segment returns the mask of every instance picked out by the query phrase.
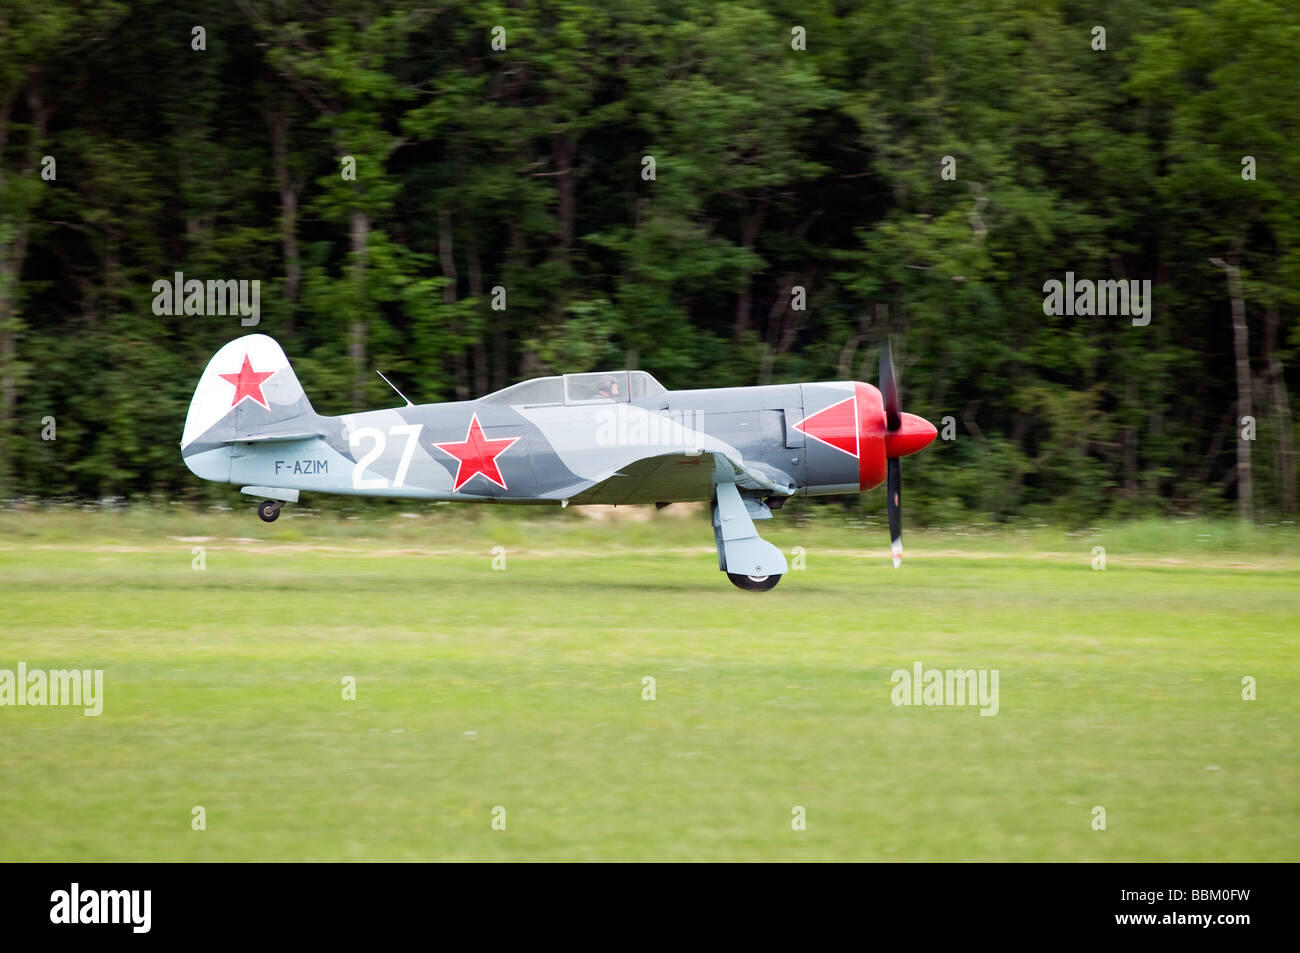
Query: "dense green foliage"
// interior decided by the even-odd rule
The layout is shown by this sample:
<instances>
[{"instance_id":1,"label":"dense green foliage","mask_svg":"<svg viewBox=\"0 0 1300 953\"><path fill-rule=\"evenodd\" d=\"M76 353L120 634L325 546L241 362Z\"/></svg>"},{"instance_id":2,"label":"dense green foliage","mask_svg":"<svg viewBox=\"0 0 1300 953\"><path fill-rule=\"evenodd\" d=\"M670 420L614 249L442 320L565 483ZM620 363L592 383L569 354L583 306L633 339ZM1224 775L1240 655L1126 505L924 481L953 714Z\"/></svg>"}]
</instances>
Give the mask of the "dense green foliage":
<instances>
[{"instance_id":1,"label":"dense green foliage","mask_svg":"<svg viewBox=\"0 0 1300 953\"><path fill-rule=\"evenodd\" d=\"M0 496L214 495L182 467L176 442L200 368L221 343L248 330L232 316L155 316L153 282L174 276L262 281L260 330L279 338L318 410L330 414L391 401L378 367L418 402L474 396L535 374L629 365L648 369L670 387L875 377L876 341L894 336L907 408L955 431L906 465L910 513L933 518L964 512L1060 516L1231 510L1241 484L1241 417L1229 277L1238 272L1247 334L1255 510L1272 516L1295 508L1294 407L1300 300L1300 11L1285 0L1074 3L1063 0L864 0L854 3L698 0L425 4L240 0L201 11L166 2L0 1ZM1084 279L1151 279L1155 306L1147 327L1122 316L1045 316L1044 283L1070 272ZM57 423L57 440L41 439L47 416ZM505 288L506 310L491 307L495 287Z\"/></svg>"}]
</instances>

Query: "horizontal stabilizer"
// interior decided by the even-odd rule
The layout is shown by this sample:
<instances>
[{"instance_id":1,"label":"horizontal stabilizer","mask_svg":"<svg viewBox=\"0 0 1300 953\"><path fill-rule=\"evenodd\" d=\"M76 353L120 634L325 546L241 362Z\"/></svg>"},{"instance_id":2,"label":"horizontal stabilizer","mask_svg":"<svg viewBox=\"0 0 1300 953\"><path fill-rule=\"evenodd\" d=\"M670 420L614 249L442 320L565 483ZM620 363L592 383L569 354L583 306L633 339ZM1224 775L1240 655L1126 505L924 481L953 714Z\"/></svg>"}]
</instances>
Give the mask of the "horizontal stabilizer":
<instances>
[{"instance_id":1,"label":"horizontal stabilizer","mask_svg":"<svg viewBox=\"0 0 1300 953\"><path fill-rule=\"evenodd\" d=\"M310 432L282 433L266 433L232 438L221 442L226 444L241 443L275 443L301 441L322 437L325 435L317 430Z\"/></svg>"},{"instance_id":2,"label":"horizontal stabilizer","mask_svg":"<svg viewBox=\"0 0 1300 953\"><path fill-rule=\"evenodd\" d=\"M241 487L241 493L263 499L278 500L284 502L295 503L299 501L299 490L255 485Z\"/></svg>"}]
</instances>

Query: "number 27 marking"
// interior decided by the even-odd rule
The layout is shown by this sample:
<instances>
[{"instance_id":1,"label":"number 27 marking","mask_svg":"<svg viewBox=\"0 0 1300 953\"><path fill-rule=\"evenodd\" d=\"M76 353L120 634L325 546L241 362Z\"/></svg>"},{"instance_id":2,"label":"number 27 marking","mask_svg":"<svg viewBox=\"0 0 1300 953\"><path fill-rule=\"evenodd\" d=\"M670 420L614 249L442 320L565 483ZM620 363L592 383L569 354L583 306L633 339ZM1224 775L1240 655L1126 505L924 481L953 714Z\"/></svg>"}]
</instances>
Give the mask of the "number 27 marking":
<instances>
[{"instance_id":1,"label":"number 27 marking","mask_svg":"<svg viewBox=\"0 0 1300 953\"><path fill-rule=\"evenodd\" d=\"M362 477L365 470L385 452L386 434L378 428L366 427L353 431L349 437L350 448L355 451L363 440L373 441L373 447L357 460L353 471L352 482L354 489L382 489L390 487L387 477ZM423 424L402 424L389 427L388 436L406 436L407 440L402 453L392 485L395 489L403 486L422 428Z\"/></svg>"}]
</instances>

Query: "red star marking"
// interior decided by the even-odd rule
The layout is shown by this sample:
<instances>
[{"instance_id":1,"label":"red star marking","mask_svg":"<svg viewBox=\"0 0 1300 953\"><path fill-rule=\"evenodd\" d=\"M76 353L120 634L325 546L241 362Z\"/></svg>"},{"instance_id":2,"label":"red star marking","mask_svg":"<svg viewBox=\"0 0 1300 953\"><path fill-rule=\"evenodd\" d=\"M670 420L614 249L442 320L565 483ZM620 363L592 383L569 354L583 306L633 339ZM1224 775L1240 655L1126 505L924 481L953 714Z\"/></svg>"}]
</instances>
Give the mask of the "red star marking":
<instances>
[{"instance_id":1,"label":"red star marking","mask_svg":"<svg viewBox=\"0 0 1300 953\"><path fill-rule=\"evenodd\" d=\"M831 405L795 424L794 427L811 437L855 458L859 456L859 433L856 397L847 397L841 401Z\"/></svg>"},{"instance_id":2,"label":"red star marking","mask_svg":"<svg viewBox=\"0 0 1300 953\"><path fill-rule=\"evenodd\" d=\"M497 466L497 458L522 437L486 439L481 426L474 413L464 441L431 444L459 461L453 492L457 492L475 476L480 474L503 489L508 489Z\"/></svg>"},{"instance_id":3,"label":"red star marking","mask_svg":"<svg viewBox=\"0 0 1300 953\"><path fill-rule=\"evenodd\" d=\"M267 410L271 410L262 391L262 384L277 372L255 372L246 353L240 371L236 373L218 375L235 386L235 391L231 406L235 407L243 398L250 398Z\"/></svg>"}]
</instances>

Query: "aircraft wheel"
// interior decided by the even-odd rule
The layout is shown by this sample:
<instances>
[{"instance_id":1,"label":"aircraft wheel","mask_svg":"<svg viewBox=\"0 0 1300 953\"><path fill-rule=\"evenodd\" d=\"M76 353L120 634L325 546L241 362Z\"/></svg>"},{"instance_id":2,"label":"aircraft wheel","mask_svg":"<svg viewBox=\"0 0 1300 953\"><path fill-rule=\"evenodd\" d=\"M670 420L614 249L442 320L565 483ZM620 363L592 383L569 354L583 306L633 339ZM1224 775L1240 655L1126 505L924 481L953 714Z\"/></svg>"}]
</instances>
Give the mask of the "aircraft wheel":
<instances>
[{"instance_id":1,"label":"aircraft wheel","mask_svg":"<svg viewBox=\"0 0 1300 953\"><path fill-rule=\"evenodd\" d=\"M776 586L782 578L780 574L775 574L763 576L757 576L727 573L728 578L734 585L746 591L761 592L770 590Z\"/></svg>"},{"instance_id":2,"label":"aircraft wheel","mask_svg":"<svg viewBox=\"0 0 1300 953\"><path fill-rule=\"evenodd\" d=\"M257 510L258 516L265 522L269 523L275 521L279 516L283 503L279 501L264 501L258 505Z\"/></svg>"}]
</instances>

